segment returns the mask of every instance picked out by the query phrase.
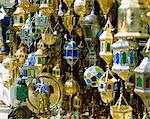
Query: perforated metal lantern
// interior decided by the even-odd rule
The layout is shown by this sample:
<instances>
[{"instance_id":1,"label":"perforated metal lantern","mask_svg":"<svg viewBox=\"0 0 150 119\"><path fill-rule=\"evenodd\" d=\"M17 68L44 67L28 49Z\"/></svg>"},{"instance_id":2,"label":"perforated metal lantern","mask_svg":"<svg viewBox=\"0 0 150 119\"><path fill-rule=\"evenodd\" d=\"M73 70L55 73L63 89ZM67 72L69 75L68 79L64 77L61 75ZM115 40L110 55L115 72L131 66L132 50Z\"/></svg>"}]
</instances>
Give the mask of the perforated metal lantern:
<instances>
[{"instance_id":1,"label":"perforated metal lantern","mask_svg":"<svg viewBox=\"0 0 150 119\"><path fill-rule=\"evenodd\" d=\"M104 29L105 29L101 35L99 39L100 41L100 54L99 52L100 57L104 59L104 60L108 65L112 62L113 58L112 50L113 36L111 32L112 28L112 26L109 19L108 20L106 24Z\"/></svg>"},{"instance_id":2,"label":"perforated metal lantern","mask_svg":"<svg viewBox=\"0 0 150 119\"><path fill-rule=\"evenodd\" d=\"M146 55L138 67L136 67L134 71L135 73L135 87L134 92L138 94L140 96L148 110L149 113L150 109L150 40L149 40L146 46L145 53L146 51ZM148 45L149 43L149 47Z\"/></svg>"},{"instance_id":3,"label":"perforated metal lantern","mask_svg":"<svg viewBox=\"0 0 150 119\"><path fill-rule=\"evenodd\" d=\"M68 43L64 49L64 59L66 59L68 64L71 66L74 66L72 65L76 64L77 60L78 62L79 56L79 50L78 46L77 46L75 41L72 41L68 42Z\"/></svg>"},{"instance_id":4,"label":"perforated metal lantern","mask_svg":"<svg viewBox=\"0 0 150 119\"><path fill-rule=\"evenodd\" d=\"M59 65L58 62L52 70L52 75L58 79L61 77L61 70Z\"/></svg>"},{"instance_id":5,"label":"perforated metal lantern","mask_svg":"<svg viewBox=\"0 0 150 119\"><path fill-rule=\"evenodd\" d=\"M119 39L118 41L114 43L112 47L113 47L114 60L112 68L112 71L118 74L123 80L127 81L133 73L133 71L137 64L137 55L136 51L137 47L137 43L133 41L125 39Z\"/></svg>"},{"instance_id":6,"label":"perforated metal lantern","mask_svg":"<svg viewBox=\"0 0 150 119\"><path fill-rule=\"evenodd\" d=\"M98 66L94 66L96 65L92 66L86 69L86 71L84 73L84 80L86 84L91 86L92 87L97 87L98 85L97 86L97 81L100 80L101 77L104 73L103 69L102 69Z\"/></svg>"},{"instance_id":7,"label":"perforated metal lantern","mask_svg":"<svg viewBox=\"0 0 150 119\"><path fill-rule=\"evenodd\" d=\"M13 14L14 16L13 15L14 19L14 23L13 26L17 32L18 31L19 31L21 27L25 24L25 19L26 13L24 9L22 8L24 7L18 6L16 10Z\"/></svg>"},{"instance_id":8,"label":"perforated metal lantern","mask_svg":"<svg viewBox=\"0 0 150 119\"><path fill-rule=\"evenodd\" d=\"M131 106L129 105L128 104L123 96L123 94L120 94L120 96L118 100L115 105L111 106L110 107L110 111L111 115L113 118L114 119L130 119L132 115L132 110L133 110ZM123 100L125 104L122 104L122 102Z\"/></svg>"},{"instance_id":9,"label":"perforated metal lantern","mask_svg":"<svg viewBox=\"0 0 150 119\"><path fill-rule=\"evenodd\" d=\"M118 30L119 32L114 36L117 37L122 37L143 38L147 38L149 37L148 32L147 28L148 29L146 21L146 16L144 12L145 7L144 6L144 2L141 0L133 0L135 1L127 0L122 0L121 3L121 4L118 11ZM140 20L139 18L140 16Z\"/></svg>"},{"instance_id":10,"label":"perforated metal lantern","mask_svg":"<svg viewBox=\"0 0 150 119\"><path fill-rule=\"evenodd\" d=\"M79 94L78 92L76 96L74 96L73 101L73 106L78 112L81 107L82 109L82 98Z\"/></svg>"}]
</instances>

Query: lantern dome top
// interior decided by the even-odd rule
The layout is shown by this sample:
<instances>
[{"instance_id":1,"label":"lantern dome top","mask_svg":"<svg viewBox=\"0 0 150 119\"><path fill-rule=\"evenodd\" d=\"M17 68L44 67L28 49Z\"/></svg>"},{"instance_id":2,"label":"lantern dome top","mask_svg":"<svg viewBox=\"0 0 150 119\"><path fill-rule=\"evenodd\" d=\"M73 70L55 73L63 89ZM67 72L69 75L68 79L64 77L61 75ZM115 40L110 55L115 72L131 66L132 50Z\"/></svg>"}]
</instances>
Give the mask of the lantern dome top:
<instances>
[{"instance_id":1,"label":"lantern dome top","mask_svg":"<svg viewBox=\"0 0 150 119\"><path fill-rule=\"evenodd\" d=\"M113 49L133 49L137 48L137 43L130 40L124 39L120 39L112 45Z\"/></svg>"},{"instance_id":2,"label":"lantern dome top","mask_svg":"<svg viewBox=\"0 0 150 119\"><path fill-rule=\"evenodd\" d=\"M20 14L25 14L25 11L22 7L18 6L16 10L13 14L15 15Z\"/></svg>"},{"instance_id":3,"label":"lantern dome top","mask_svg":"<svg viewBox=\"0 0 150 119\"><path fill-rule=\"evenodd\" d=\"M91 14L87 16L84 17L83 24L99 24L97 17L92 11Z\"/></svg>"},{"instance_id":4,"label":"lantern dome top","mask_svg":"<svg viewBox=\"0 0 150 119\"><path fill-rule=\"evenodd\" d=\"M146 73L150 73L150 58L146 57L145 57L138 67L133 71L137 72Z\"/></svg>"}]
</instances>

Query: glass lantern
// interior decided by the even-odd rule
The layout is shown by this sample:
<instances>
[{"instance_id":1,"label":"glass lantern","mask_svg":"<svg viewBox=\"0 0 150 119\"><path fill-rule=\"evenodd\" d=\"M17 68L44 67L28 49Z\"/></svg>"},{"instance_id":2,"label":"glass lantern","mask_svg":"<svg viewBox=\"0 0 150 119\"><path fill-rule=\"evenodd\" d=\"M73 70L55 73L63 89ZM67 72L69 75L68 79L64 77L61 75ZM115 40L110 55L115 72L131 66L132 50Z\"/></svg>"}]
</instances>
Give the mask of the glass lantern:
<instances>
[{"instance_id":1,"label":"glass lantern","mask_svg":"<svg viewBox=\"0 0 150 119\"><path fill-rule=\"evenodd\" d=\"M75 65L79 58L79 50L78 46L77 46L75 41L72 41L68 42L68 43L64 49L64 59L66 59L68 63L72 68L74 64Z\"/></svg>"},{"instance_id":2,"label":"glass lantern","mask_svg":"<svg viewBox=\"0 0 150 119\"><path fill-rule=\"evenodd\" d=\"M42 70L46 63L47 59L46 48L43 42L40 40L37 45L38 45L38 49L35 53L35 66L40 70L38 71L42 72Z\"/></svg>"},{"instance_id":3,"label":"glass lantern","mask_svg":"<svg viewBox=\"0 0 150 119\"><path fill-rule=\"evenodd\" d=\"M25 21L25 17L26 13L24 9L20 6L18 6L16 10L13 14L14 16L13 15L14 19L14 23L13 26L17 32L18 31L19 31L22 26L24 25Z\"/></svg>"},{"instance_id":4,"label":"glass lantern","mask_svg":"<svg viewBox=\"0 0 150 119\"><path fill-rule=\"evenodd\" d=\"M118 10L118 30L119 32L114 36L117 37L122 37L143 38L147 38L149 37L148 32L148 27L146 21L146 16L144 12L144 2L140 0L133 0L135 1L127 0L122 0L121 3L121 4ZM140 16L140 20L139 18Z\"/></svg>"},{"instance_id":5,"label":"glass lantern","mask_svg":"<svg viewBox=\"0 0 150 119\"><path fill-rule=\"evenodd\" d=\"M133 71L137 64L137 55L136 51L137 47L137 43L134 41L125 39L121 38L123 39L120 39L112 45L114 57L114 63L113 61L112 71L118 74L123 80L127 81L133 73Z\"/></svg>"}]
</instances>

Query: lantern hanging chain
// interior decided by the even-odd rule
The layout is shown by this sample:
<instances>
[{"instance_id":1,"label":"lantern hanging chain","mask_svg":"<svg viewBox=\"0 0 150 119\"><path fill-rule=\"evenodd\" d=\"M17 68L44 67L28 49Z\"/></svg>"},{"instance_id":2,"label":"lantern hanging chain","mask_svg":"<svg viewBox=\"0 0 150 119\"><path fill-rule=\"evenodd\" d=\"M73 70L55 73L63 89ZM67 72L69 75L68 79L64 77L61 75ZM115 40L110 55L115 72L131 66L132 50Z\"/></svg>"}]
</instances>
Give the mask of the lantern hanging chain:
<instances>
[{"instance_id":1,"label":"lantern hanging chain","mask_svg":"<svg viewBox=\"0 0 150 119\"><path fill-rule=\"evenodd\" d=\"M94 14L95 10L95 5L94 7L95 3L95 0L92 0L92 9L91 13Z\"/></svg>"}]
</instances>

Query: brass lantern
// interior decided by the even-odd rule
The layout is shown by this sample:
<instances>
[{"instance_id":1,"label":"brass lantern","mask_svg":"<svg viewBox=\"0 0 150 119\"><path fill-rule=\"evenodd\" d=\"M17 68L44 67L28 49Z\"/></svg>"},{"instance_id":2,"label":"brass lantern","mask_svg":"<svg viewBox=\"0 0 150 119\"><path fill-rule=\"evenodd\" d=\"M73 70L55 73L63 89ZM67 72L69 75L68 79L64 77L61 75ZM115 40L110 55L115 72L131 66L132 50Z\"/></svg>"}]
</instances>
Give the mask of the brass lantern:
<instances>
[{"instance_id":1,"label":"brass lantern","mask_svg":"<svg viewBox=\"0 0 150 119\"><path fill-rule=\"evenodd\" d=\"M60 79L61 75L61 70L59 64L57 62L56 66L52 69L52 75L58 79Z\"/></svg>"},{"instance_id":2,"label":"brass lantern","mask_svg":"<svg viewBox=\"0 0 150 119\"><path fill-rule=\"evenodd\" d=\"M146 46L145 53L146 53L144 58L140 64L137 68L136 67L134 71L135 73L135 90L134 88L135 93L136 93L140 96L148 110L149 113L150 111L150 38L149 41L148 41Z\"/></svg>"},{"instance_id":3,"label":"brass lantern","mask_svg":"<svg viewBox=\"0 0 150 119\"><path fill-rule=\"evenodd\" d=\"M73 101L73 107L79 111L80 108L82 108L82 99L80 95L79 94L78 92L76 96L74 96Z\"/></svg>"},{"instance_id":4,"label":"brass lantern","mask_svg":"<svg viewBox=\"0 0 150 119\"><path fill-rule=\"evenodd\" d=\"M44 67L46 63L47 58L46 49L46 48L43 42L40 40L37 45L38 45L38 49L35 53L35 67L36 65L39 70L39 72L42 72L42 70Z\"/></svg>"},{"instance_id":5,"label":"brass lantern","mask_svg":"<svg viewBox=\"0 0 150 119\"><path fill-rule=\"evenodd\" d=\"M110 107L110 111L111 115L113 118L114 119L130 119L132 115L132 110L133 110L131 106L127 104L129 103L126 102L126 99L124 98L122 93L121 93L119 98L115 105L111 106ZM122 104L123 100L125 104Z\"/></svg>"},{"instance_id":6,"label":"brass lantern","mask_svg":"<svg viewBox=\"0 0 150 119\"><path fill-rule=\"evenodd\" d=\"M141 0L133 0L135 1L127 0L122 0L121 3L121 4L118 11L118 30L119 32L114 36L117 37L122 37L143 38L147 38L149 37L148 32L148 28L146 22L146 16L144 12L144 2ZM140 20L139 18L140 16Z\"/></svg>"},{"instance_id":7,"label":"brass lantern","mask_svg":"<svg viewBox=\"0 0 150 119\"><path fill-rule=\"evenodd\" d=\"M53 0L44 0L43 3L40 4L40 9L46 16L50 16L52 14L53 10Z\"/></svg>"},{"instance_id":8,"label":"brass lantern","mask_svg":"<svg viewBox=\"0 0 150 119\"><path fill-rule=\"evenodd\" d=\"M20 66L22 66L24 63L26 59L26 54L24 50L24 46L20 46L20 47L15 54L15 56Z\"/></svg>"},{"instance_id":9,"label":"brass lantern","mask_svg":"<svg viewBox=\"0 0 150 119\"><path fill-rule=\"evenodd\" d=\"M110 65L111 61L112 63L113 57L112 50L113 36L111 32L112 28L112 26L109 19L108 20L106 24L104 29L105 29L103 33L101 35L99 39L100 41L100 54L99 52L100 57L104 59L104 61L108 64L106 65Z\"/></svg>"},{"instance_id":10,"label":"brass lantern","mask_svg":"<svg viewBox=\"0 0 150 119\"><path fill-rule=\"evenodd\" d=\"M136 51L137 47L137 43L134 41L128 40L125 38L126 39L122 39L124 38L120 39L116 42L114 43L112 47L113 47L114 60L112 68L112 71L118 74L123 80L127 81L133 73L133 71L137 64L137 55Z\"/></svg>"},{"instance_id":11,"label":"brass lantern","mask_svg":"<svg viewBox=\"0 0 150 119\"><path fill-rule=\"evenodd\" d=\"M26 13L24 9L22 8L24 7L18 6L15 12L13 13L14 17L14 22L13 27L14 27L16 31L20 30L20 28L24 25L25 21L25 17Z\"/></svg>"}]
</instances>

